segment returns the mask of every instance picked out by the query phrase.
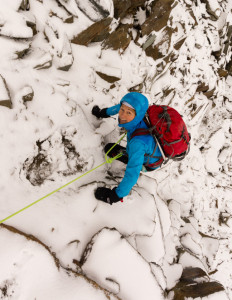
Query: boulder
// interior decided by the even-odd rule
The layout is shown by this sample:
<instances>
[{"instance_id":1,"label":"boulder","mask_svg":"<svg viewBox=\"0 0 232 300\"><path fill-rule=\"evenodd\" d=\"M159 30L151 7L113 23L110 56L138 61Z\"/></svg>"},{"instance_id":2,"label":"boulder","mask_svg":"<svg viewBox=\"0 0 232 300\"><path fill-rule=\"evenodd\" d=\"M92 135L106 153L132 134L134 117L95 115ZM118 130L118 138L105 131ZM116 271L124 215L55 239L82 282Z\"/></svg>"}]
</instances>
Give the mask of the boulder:
<instances>
[{"instance_id":1,"label":"boulder","mask_svg":"<svg viewBox=\"0 0 232 300\"><path fill-rule=\"evenodd\" d=\"M110 48L114 50L118 50L119 48L123 53L129 45L132 39L131 35L129 33L129 29L133 27L132 26L131 24L120 24L117 29L110 34L107 39L104 40L103 44L103 48L106 49Z\"/></svg>"},{"instance_id":2,"label":"boulder","mask_svg":"<svg viewBox=\"0 0 232 300\"><path fill-rule=\"evenodd\" d=\"M25 102L32 101L34 96L34 92L31 86L25 86L22 90L22 98L23 102Z\"/></svg>"},{"instance_id":3,"label":"boulder","mask_svg":"<svg viewBox=\"0 0 232 300\"><path fill-rule=\"evenodd\" d=\"M56 55L57 56L55 61L58 70L67 71L69 70L73 63L74 59L72 52L71 44L66 35L65 36L63 40L63 46L61 52Z\"/></svg>"},{"instance_id":4,"label":"boulder","mask_svg":"<svg viewBox=\"0 0 232 300\"><path fill-rule=\"evenodd\" d=\"M153 1L151 5L151 11L150 15L142 25L141 28L142 35L148 35L153 31L158 31L165 27L167 24L169 17L170 14L173 8L173 6L174 0L160 0L156 1Z\"/></svg>"},{"instance_id":5,"label":"boulder","mask_svg":"<svg viewBox=\"0 0 232 300\"><path fill-rule=\"evenodd\" d=\"M110 25L112 20L113 19L109 17L93 24L89 27L83 31L71 40L72 43L82 45L88 46L87 45L94 40L95 42L98 41L103 41L109 33L110 29Z\"/></svg>"},{"instance_id":6,"label":"boulder","mask_svg":"<svg viewBox=\"0 0 232 300\"><path fill-rule=\"evenodd\" d=\"M1 74L0 77L0 104L1 106L5 106L9 108L12 108L12 105L10 93L6 82L4 78L3 78Z\"/></svg>"},{"instance_id":7,"label":"boulder","mask_svg":"<svg viewBox=\"0 0 232 300\"><path fill-rule=\"evenodd\" d=\"M224 291L224 287L219 283L215 281L209 281L209 278L205 272L201 268L195 267L197 268L186 268L184 269L181 277L179 283L171 290L174 291L174 300L183 300L191 297L192 298L202 298L212 294Z\"/></svg>"}]
</instances>

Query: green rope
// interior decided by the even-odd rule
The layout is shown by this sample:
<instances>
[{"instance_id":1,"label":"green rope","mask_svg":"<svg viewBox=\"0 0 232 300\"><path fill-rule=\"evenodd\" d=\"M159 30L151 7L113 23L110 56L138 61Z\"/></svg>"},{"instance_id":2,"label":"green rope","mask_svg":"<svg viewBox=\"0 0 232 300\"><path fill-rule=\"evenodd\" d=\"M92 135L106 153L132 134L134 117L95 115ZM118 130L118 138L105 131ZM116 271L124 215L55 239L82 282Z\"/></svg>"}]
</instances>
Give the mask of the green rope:
<instances>
[{"instance_id":1,"label":"green rope","mask_svg":"<svg viewBox=\"0 0 232 300\"><path fill-rule=\"evenodd\" d=\"M68 183L53 191L41 198L28 205L27 206L12 214L5 218L0 221L0 224L11 218L16 215L30 207L44 199L50 196L55 193L71 184L79 179L83 177L91 172L95 171L95 170L104 165L107 163L111 163L116 159L122 156L124 154L119 153L119 154L112 158L107 157L107 155L117 144L121 142L121 141L125 136L127 134L124 134L110 149L106 154L105 157L106 161L101 164L98 166L90 170L78 177L69 182Z\"/></svg>"}]
</instances>

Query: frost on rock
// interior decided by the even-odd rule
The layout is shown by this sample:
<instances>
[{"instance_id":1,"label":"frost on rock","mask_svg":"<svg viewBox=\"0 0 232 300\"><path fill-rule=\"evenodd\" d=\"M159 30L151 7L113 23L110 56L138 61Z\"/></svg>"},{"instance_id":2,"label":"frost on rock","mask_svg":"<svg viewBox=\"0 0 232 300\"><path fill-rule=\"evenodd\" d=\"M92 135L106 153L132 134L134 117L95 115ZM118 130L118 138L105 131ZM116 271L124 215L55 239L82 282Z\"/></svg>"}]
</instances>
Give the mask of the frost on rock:
<instances>
[{"instance_id":1,"label":"frost on rock","mask_svg":"<svg viewBox=\"0 0 232 300\"><path fill-rule=\"evenodd\" d=\"M66 133L66 131L57 132L53 135L42 141L38 141L36 142L38 154L36 156L29 158L25 161L23 165L23 169L26 175L26 178L30 181L32 185L40 185L46 180L52 180L52 174L55 172L64 176L68 176L85 170L86 163L84 161L80 156L72 142L72 137L76 134L76 130L74 129L71 135Z\"/></svg>"}]
</instances>

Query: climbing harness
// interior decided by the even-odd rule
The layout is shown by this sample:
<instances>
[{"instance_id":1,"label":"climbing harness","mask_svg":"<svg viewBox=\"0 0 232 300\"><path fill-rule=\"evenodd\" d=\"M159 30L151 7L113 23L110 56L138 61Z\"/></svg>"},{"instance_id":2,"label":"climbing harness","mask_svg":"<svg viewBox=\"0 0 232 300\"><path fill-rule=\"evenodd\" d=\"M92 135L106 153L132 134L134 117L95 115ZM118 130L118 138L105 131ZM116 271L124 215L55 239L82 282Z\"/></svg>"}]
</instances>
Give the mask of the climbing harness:
<instances>
[{"instance_id":1,"label":"climbing harness","mask_svg":"<svg viewBox=\"0 0 232 300\"><path fill-rule=\"evenodd\" d=\"M120 153L110 159L107 155L116 145L120 143L123 138L125 137L126 133L109 149L105 155L105 162L104 162L98 166L90 170L78 177L69 182L68 183L53 191L41 198L37 200L23 208L16 212L1 220L0 219L0 224L11 218L16 215L30 207L44 199L48 197L66 187L79 179L92 172L99 168L107 163L111 163L110 164L115 160L122 156L124 154Z\"/></svg>"}]
</instances>

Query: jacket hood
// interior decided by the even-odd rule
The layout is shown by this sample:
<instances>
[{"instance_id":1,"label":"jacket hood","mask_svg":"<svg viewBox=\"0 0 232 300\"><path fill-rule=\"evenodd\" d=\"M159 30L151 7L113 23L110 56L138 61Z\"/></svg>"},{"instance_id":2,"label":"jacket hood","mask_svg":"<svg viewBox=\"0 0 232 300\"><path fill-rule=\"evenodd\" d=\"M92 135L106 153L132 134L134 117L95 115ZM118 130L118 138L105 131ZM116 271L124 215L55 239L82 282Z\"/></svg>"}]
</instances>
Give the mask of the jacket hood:
<instances>
[{"instance_id":1,"label":"jacket hood","mask_svg":"<svg viewBox=\"0 0 232 300\"><path fill-rule=\"evenodd\" d=\"M117 125L120 127L123 127L128 131L132 130L142 121L149 106L149 103L147 98L142 94L136 92L132 92L127 94L121 99L120 104L121 106L123 102L126 102L130 104L135 110L136 114L135 118L131 121L127 123Z\"/></svg>"}]
</instances>

